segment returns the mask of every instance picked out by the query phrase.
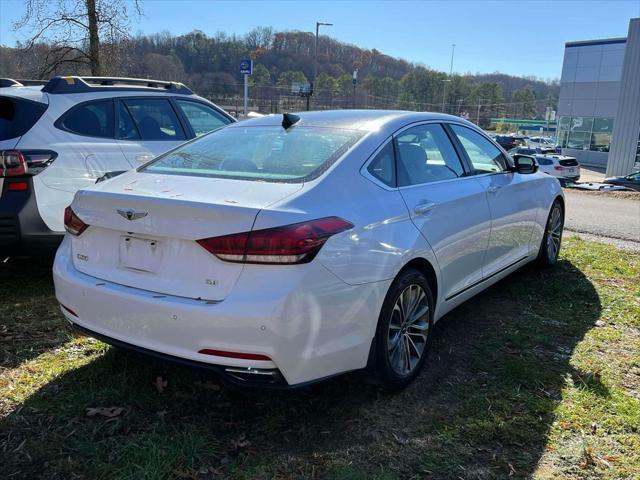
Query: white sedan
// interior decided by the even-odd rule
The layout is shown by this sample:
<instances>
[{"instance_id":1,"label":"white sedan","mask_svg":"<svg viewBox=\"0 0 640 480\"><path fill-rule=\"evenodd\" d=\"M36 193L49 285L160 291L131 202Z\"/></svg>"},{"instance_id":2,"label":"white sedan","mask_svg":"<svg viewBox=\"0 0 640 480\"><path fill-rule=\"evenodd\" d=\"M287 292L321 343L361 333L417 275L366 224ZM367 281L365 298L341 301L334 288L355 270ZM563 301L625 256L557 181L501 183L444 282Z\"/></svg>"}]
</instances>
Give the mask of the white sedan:
<instances>
[{"instance_id":1,"label":"white sedan","mask_svg":"<svg viewBox=\"0 0 640 480\"><path fill-rule=\"evenodd\" d=\"M388 389L401 388L414 379L425 364L434 324L449 311L531 261L553 266L558 260L564 215L564 197L557 180L539 172L533 157L516 155L513 160L475 125L457 117L429 113L343 110L267 116L233 124L184 145L140 167L77 193L65 216L67 233L53 264L56 295L67 320L81 331L114 344L189 364L209 367L231 382L287 387L304 384L348 371L365 369Z\"/></svg>"}]
</instances>

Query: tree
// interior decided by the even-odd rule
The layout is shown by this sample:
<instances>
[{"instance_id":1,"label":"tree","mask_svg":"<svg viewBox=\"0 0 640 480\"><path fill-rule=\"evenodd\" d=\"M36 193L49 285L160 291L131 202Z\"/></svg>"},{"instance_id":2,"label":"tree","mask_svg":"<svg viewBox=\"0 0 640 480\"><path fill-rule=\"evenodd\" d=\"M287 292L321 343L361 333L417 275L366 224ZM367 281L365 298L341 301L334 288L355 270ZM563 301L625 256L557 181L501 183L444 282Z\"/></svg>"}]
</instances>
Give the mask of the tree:
<instances>
[{"instance_id":1,"label":"tree","mask_svg":"<svg viewBox=\"0 0 640 480\"><path fill-rule=\"evenodd\" d=\"M271 76L269 70L263 65L258 63L254 63L253 67L253 71L249 78L249 82L251 86L265 86L271 84Z\"/></svg>"},{"instance_id":2,"label":"tree","mask_svg":"<svg viewBox=\"0 0 640 480\"><path fill-rule=\"evenodd\" d=\"M524 118L533 118L536 114L536 96L533 90L529 87L525 87L525 88L514 91L512 97L512 101L516 110L515 111Z\"/></svg>"},{"instance_id":3,"label":"tree","mask_svg":"<svg viewBox=\"0 0 640 480\"><path fill-rule=\"evenodd\" d=\"M279 74L277 83L278 87L287 88L287 89L291 88L292 84L295 83L305 84L308 83L307 79L302 71L284 71Z\"/></svg>"},{"instance_id":4,"label":"tree","mask_svg":"<svg viewBox=\"0 0 640 480\"><path fill-rule=\"evenodd\" d=\"M122 46L122 41L129 37L129 19L127 6L132 5L137 15L141 13L140 0L26 0L26 9L24 15L12 25L15 31L30 30L30 36L21 46L27 50L33 50L38 44L46 43L50 46L39 74L44 76L56 71L60 65L77 64L89 66L92 75L97 76L102 75L104 68L102 58L112 58L118 46ZM110 51L105 55L105 46Z\"/></svg>"}]
</instances>

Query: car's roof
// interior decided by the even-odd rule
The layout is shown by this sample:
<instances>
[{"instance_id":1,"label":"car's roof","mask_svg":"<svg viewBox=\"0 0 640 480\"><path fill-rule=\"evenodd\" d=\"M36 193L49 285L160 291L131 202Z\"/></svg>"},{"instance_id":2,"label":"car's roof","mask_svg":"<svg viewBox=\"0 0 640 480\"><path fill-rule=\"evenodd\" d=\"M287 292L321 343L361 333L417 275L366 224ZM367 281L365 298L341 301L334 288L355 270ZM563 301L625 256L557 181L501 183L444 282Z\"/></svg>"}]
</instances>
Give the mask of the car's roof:
<instances>
[{"instance_id":1,"label":"car's roof","mask_svg":"<svg viewBox=\"0 0 640 480\"><path fill-rule=\"evenodd\" d=\"M4 87L0 88L0 96L5 96L25 99L42 103L48 103L47 94L41 91L43 86L11 86L9 87Z\"/></svg>"},{"instance_id":2,"label":"car's roof","mask_svg":"<svg viewBox=\"0 0 640 480\"><path fill-rule=\"evenodd\" d=\"M404 124L430 120L453 121L465 124L474 125L459 117L439 113L392 110L327 110L323 111L296 112L292 114L300 117L299 125L319 127L325 127L369 131L374 131L393 123ZM251 126L273 126L280 125L283 120L283 114L271 114L260 118L250 119L234 124L232 128Z\"/></svg>"}]
</instances>

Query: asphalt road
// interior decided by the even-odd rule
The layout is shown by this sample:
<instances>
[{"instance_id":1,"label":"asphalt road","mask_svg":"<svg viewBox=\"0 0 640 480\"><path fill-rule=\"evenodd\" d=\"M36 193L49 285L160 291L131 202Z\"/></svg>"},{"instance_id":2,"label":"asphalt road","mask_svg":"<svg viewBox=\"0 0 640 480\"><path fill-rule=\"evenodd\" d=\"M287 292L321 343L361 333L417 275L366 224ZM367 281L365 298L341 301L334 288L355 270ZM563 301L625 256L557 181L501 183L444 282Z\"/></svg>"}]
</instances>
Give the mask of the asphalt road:
<instances>
[{"instance_id":1,"label":"asphalt road","mask_svg":"<svg viewBox=\"0 0 640 480\"><path fill-rule=\"evenodd\" d=\"M640 250L640 199L617 198L606 195L583 192L565 189L566 207L565 230L582 234L589 238L598 239L625 248Z\"/></svg>"}]
</instances>

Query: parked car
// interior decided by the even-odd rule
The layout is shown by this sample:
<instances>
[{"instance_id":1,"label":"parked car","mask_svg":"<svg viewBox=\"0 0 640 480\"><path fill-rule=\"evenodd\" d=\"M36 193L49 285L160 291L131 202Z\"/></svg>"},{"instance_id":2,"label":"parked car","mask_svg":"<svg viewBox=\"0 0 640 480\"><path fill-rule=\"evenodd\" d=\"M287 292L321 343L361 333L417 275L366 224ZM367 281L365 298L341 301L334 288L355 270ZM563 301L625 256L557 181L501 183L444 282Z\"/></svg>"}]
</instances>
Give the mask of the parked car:
<instances>
[{"instance_id":1,"label":"parked car","mask_svg":"<svg viewBox=\"0 0 640 480\"><path fill-rule=\"evenodd\" d=\"M2 79L0 89L0 241L2 255L29 254L56 249L64 233L63 218L64 208L71 202L76 191L93 183L107 172L132 169L189 139L233 122L233 118L210 102L193 94L191 90L179 83L150 80L97 77L56 77L48 81L33 81L22 83L9 79Z\"/></svg>"},{"instance_id":2,"label":"parked car","mask_svg":"<svg viewBox=\"0 0 640 480\"><path fill-rule=\"evenodd\" d=\"M608 184L625 187L636 191L640 191L640 172L636 172L625 176L622 176L607 178L602 183Z\"/></svg>"},{"instance_id":3,"label":"parked car","mask_svg":"<svg viewBox=\"0 0 640 480\"><path fill-rule=\"evenodd\" d=\"M301 385L348 371L364 369L388 388L401 388L414 379L425 363L434 323L452 309L532 260L548 266L557 263L563 226L564 200L559 183L539 171L532 156L515 155L513 160L474 125L458 117L431 113L343 110L267 116L236 123L173 150L140 167L78 192L64 216L67 233L54 262L55 291L65 318L79 330L105 341L165 358L211 368L232 382L288 387Z\"/></svg>"},{"instance_id":4,"label":"parked car","mask_svg":"<svg viewBox=\"0 0 640 480\"><path fill-rule=\"evenodd\" d=\"M561 148L555 144L555 139L542 137L532 137L527 140L526 145L531 148L539 148L542 153L561 153Z\"/></svg>"},{"instance_id":5,"label":"parked car","mask_svg":"<svg viewBox=\"0 0 640 480\"><path fill-rule=\"evenodd\" d=\"M526 146L530 137L521 135L510 134L508 135L495 135L497 136L493 139L502 146L506 150L507 150L521 146Z\"/></svg>"},{"instance_id":6,"label":"parked car","mask_svg":"<svg viewBox=\"0 0 640 480\"><path fill-rule=\"evenodd\" d=\"M525 147L518 147L509 151L509 155L529 155L534 157L542 172L557 178L563 186L570 182L575 182L579 181L581 173L579 164L576 158L552 153L542 153L544 149Z\"/></svg>"},{"instance_id":7,"label":"parked car","mask_svg":"<svg viewBox=\"0 0 640 480\"><path fill-rule=\"evenodd\" d=\"M498 135L493 139L502 147L508 151L521 145L525 144L524 140L521 138L508 135Z\"/></svg>"}]
</instances>

